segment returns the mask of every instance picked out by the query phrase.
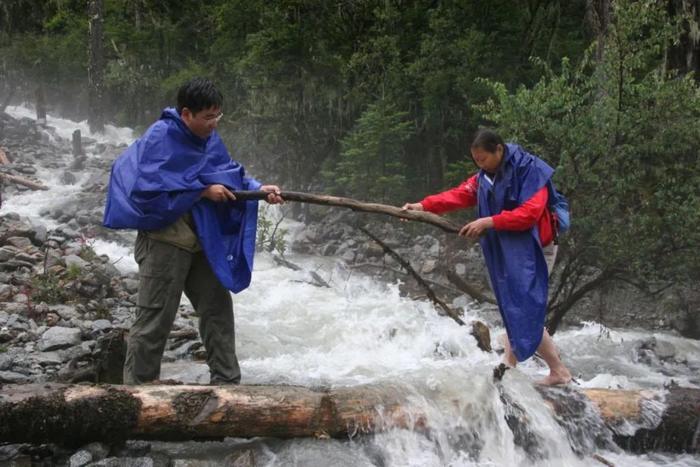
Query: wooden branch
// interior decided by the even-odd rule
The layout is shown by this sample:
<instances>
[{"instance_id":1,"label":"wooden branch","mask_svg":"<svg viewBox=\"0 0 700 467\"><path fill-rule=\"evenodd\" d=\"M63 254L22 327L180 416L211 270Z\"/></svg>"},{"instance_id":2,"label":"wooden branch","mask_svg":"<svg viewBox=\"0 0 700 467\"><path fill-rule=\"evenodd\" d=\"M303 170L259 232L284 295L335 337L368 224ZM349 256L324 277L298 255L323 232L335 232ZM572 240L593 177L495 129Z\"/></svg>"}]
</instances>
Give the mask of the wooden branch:
<instances>
[{"instance_id":1,"label":"wooden branch","mask_svg":"<svg viewBox=\"0 0 700 467\"><path fill-rule=\"evenodd\" d=\"M8 181L9 182L25 186L33 190L49 190L49 188L37 182L32 181L23 177L2 173L0 171L0 178Z\"/></svg>"},{"instance_id":2,"label":"wooden branch","mask_svg":"<svg viewBox=\"0 0 700 467\"><path fill-rule=\"evenodd\" d=\"M450 308L446 303L438 298L432 289L411 266L411 265L392 249L378 238L363 227L359 227L359 230L369 237L382 247L383 251L396 260L416 281L426 292L429 299L438 306L451 318L460 325L464 325L466 324L455 311Z\"/></svg>"},{"instance_id":3,"label":"wooden branch","mask_svg":"<svg viewBox=\"0 0 700 467\"><path fill-rule=\"evenodd\" d=\"M181 440L232 437L267 437L290 438L299 437L344 438L373 433L393 428L430 429L431 420L419 409L410 407L409 392L393 386L367 385L318 390L292 386L232 386L158 385L128 386L106 385L104 386L44 384L6 385L0 387L0 443L54 443L71 446L81 446L93 441L117 442L127 439ZM624 447L643 450L658 449L686 452L698 452L696 428L700 419L700 389L675 387L667 390L629 390L552 388L538 386L538 390L558 419L570 424L590 416L590 405L598 410L603 422L611 429L638 424L648 426L631 435L616 434L614 440ZM650 426L650 408L663 406L657 426ZM527 429L527 419L520 422Z\"/></svg>"},{"instance_id":4,"label":"wooden branch","mask_svg":"<svg viewBox=\"0 0 700 467\"><path fill-rule=\"evenodd\" d=\"M496 300L492 297L483 293L473 286L462 279L456 272L452 270L447 270L447 276L448 280L460 290L479 302L484 302L492 304L497 304Z\"/></svg>"},{"instance_id":5,"label":"wooden branch","mask_svg":"<svg viewBox=\"0 0 700 467\"><path fill-rule=\"evenodd\" d=\"M398 207L383 204L373 203L365 203L349 198L289 191L281 191L281 197L286 201L291 201L304 203L348 208L355 211L383 214L403 219L413 220L430 224L436 226L449 233L458 233L462 227L440 216L428 212L404 210ZM236 191L234 194L238 200L265 199L268 193L261 191Z\"/></svg>"},{"instance_id":6,"label":"wooden branch","mask_svg":"<svg viewBox=\"0 0 700 467\"><path fill-rule=\"evenodd\" d=\"M443 301L439 299L432 289L427 283L410 265L410 264L383 242L364 228L359 227L360 230L381 246L385 253L394 258L417 282L426 292L427 297L438 306L451 318L461 326L466 324L457 313ZM478 347L482 350L487 352L491 352L491 348L490 331L487 325L477 320L472 322L471 335L476 339Z\"/></svg>"}]
</instances>

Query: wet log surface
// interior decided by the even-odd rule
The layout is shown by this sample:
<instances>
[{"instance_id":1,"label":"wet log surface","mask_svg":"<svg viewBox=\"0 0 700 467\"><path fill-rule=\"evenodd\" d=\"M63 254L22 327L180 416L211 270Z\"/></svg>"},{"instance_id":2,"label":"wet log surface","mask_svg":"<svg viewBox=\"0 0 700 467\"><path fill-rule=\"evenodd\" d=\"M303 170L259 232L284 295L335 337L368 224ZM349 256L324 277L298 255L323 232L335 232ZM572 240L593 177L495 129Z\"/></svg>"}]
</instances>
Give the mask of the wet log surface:
<instances>
[{"instance_id":1,"label":"wet log surface","mask_svg":"<svg viewBox=\"0 0 700 467\"><path fill-rule=\"evenodd\" d=\"M700 447L700 389L692 388L672 387L666 390L635 390L585 389L581 391L596 407L606 426L612 430L615 443L625 449L640 452L659 450L678 452L698 452ZM570 397L558 398L557 391L561 395L561 389L553 388L539 388L542 395L556 413L574 410L580 412L584 411L585 407L577 407Z\"/></svg>"},{"instance_id":2,"label":"wet log surface","mask_svg":"<svg viewBox=\"0 0 700 467\"><path fill-rule=\"evenodd\" d=\"M75 446L98 440L114 441L131 438L167 440L206 439L229 437L327 437L340 438L379 431L385 426L411 427L424 423L419 415L415 420L404 408L407 404L400 391L387 387L366 386L328 390L317 390L292 386L204 386L182 385L103 386L45 384L5 385L0 391L0 442L54 443Z\"/></svg>"},{"instance_id":3,"label":"wet log surface","mask_svg":"<svg viewBox=\"0 0 700 467\"><path fill-rule=\"evenodd\" d=\"M168 440L267 437L290 438L299 437L344 438L381 431L388 428L429 429L430 422L423 413L411 409L405 392L397 387L371 385L319 390L293 386L228 386L152 385L134 386L31 384L27 385L5 385L0 388L0 443L53 443L76 447L97 440L113 442L125 439L149 439ZM700 415L700 389L676 388L660 391L643 390L633 391L598 389L575 389L537 388L558 417L573 417L590 409L589 401L597 408L604 423L613 430L615 441L624 448L640 451L655 449L697 452ZM642 426L635 432L625 433L623 426Z\"/></svg>"}]
</instances>

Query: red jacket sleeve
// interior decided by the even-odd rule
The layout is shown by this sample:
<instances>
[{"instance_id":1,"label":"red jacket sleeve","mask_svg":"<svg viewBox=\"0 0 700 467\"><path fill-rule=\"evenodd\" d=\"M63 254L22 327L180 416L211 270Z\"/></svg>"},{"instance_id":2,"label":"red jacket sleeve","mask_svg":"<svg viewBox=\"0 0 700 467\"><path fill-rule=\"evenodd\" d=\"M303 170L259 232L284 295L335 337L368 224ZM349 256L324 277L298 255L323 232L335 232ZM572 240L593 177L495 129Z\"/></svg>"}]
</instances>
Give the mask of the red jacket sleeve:
<instances>
[{"instance_id":1,"label":"red jacket sleeve","mask_svg":"<svg viewBox=\"0 0 700 467\"><path fill-rule=\"evenodd\" d=\"M474 175L457 187L451 189L438 194L425 197L421 202L424 210L436 214L440 214L462 208L468 208L477 204L477 187L478 189L477 175Z\"/></svg>"},{"instance_id":2,"label":"red jacket sleeve","mask_svg":"<svg viewBox=\"0 0 700 467\"><path fill-rule=\"evenodd\" d=\"M532 227L540 221L547 207L548 193L546 185L521 205L510 211L503 210L500 214L492 216L495 230L526 230Z\"/></svg>"}]
</instances>

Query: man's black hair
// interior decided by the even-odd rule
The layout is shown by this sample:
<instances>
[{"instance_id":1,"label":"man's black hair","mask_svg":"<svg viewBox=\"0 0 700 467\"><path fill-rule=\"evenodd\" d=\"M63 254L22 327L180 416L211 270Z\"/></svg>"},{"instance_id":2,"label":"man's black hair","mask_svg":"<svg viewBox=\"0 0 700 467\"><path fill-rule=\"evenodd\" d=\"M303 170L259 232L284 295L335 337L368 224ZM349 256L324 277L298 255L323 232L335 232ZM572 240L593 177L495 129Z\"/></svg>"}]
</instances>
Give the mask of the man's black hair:
<instances>
[{"instance_id":1,"label":"man's black hair","mask_svg":"<svg viewBox=\"0 0 700 467\"><path fill-rule=\"evenodd\" d=\"M497 146L500 145L505 149L505 143L499 134L489 129L483 128L476 131L470 148L477 149L481 149L494 154L497 150Z\"/></svg>"},{"instance_id":2,"label":"man's black hair","mask_svg":"<svg viewBox=\"0 0 700 467\"><path fill-rule=\"evenodd\" d=\"M194 114L200 111L214 107L220 109L223 105L223 96L221 93L209 79L197 77L192 79L181 86L177 95L177 111L180 115L185 107Z\"/></svg>"}]
</instances>

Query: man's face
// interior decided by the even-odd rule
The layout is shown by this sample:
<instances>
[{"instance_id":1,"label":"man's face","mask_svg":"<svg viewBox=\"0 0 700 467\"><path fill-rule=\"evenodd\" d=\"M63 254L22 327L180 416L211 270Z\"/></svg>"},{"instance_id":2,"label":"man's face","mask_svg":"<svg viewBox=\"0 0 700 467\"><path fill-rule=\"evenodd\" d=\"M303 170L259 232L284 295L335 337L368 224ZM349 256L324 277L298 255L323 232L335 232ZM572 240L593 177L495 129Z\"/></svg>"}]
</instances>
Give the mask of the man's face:
<instances>
[{"instance_id":1,"label":"man's face","mask_svg":"<svg viewBox=\"0 0 700 467\"><path fill-rule=\"evenodd\" d=\"M478 167L487 172L493 173L497 170L501 163L503 156L503 147L499 144L495 152L490 152L482 148L472 148L471 153L474 161Z\"/></svg>"},{"instance_id":2,"label":"man's face","mask_svg":"<svg viewBox=\"0 0 700 467\"><path fill-rule=\"evenodd\" d=\"M192 132L199 137L205 139L216 129L218 122L223 115L220 108L214 107L202 110L196 113L192 113L190 109L184 106L181 113L181 118Z\"/></svg>"}]
</instances>

